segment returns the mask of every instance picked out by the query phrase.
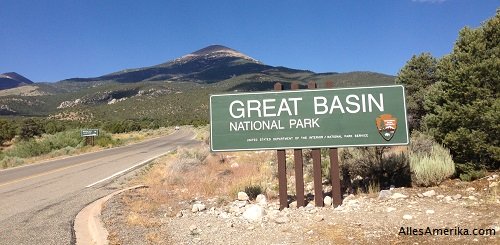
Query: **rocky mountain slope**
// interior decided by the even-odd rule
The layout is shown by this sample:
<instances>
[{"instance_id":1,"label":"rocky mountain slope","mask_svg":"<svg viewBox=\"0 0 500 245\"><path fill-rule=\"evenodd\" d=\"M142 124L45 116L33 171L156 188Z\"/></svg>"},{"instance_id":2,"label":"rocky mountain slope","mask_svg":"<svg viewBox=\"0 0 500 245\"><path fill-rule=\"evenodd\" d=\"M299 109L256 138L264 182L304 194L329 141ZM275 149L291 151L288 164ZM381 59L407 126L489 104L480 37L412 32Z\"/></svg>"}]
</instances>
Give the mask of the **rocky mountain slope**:
<instances>
[{"instance_id":1,"label":"rocky mountain slope","mask_svg":"<svg viewBox=\"0 0 500 245\"><path fill-rule=\"evenodd\" d=\"M290 82L299 82L304 89L308 81L315 81L321 86L327 81L333 81L335 87L371 86L394 84L394 76L371 72L322 73L276 66L270 66L236 50L219 45L212 45L164 63L149 67L128 69L93 78L74 78L52 83L36 83L28 90L6 90L0 91L0 105L9 110L0 110L0 115L31 116L43 116L57 119L82 118L89 120L141 120L145 118L162 121L166 120L170 123L188 123L208 120L208 99L210 94L240 91L258 91L271 90L276 82L284 83L286 89L290 89ZM69 117L65 115L80 115L76 117Z\"/></svg>"},{"instance_id":2,"label":"rocky mountain slope","mask_svg":"<svg viewBox=\"0 0 500 245\"><path fill-rule=\"evenodd\" d=\"M0 90L13 88L18 87L25 85L33 84L33 82L32 81L17 73L13 72L10 72L6 73L0 74Z\"/></svg>"}]
</instances>

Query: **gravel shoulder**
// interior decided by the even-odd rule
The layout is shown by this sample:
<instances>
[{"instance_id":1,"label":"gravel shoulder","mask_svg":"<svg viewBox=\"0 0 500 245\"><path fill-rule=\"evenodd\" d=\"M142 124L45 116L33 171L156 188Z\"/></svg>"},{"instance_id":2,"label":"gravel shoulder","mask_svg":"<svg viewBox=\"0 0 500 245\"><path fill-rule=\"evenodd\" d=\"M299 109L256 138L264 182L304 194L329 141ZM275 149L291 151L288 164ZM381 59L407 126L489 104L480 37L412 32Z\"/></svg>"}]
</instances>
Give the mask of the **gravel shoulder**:
<instances>
[{"instance_id":1,"label":"gravel shoulder","mask_svg":"<svg viewBox=\"0 0 500 245\"><path fill-rule=\"evenodd\" d=\"M311 205L299 208L290 208L280 211L277 199L258 203L254 200L248 201L235 199L223 202L216 196L194 199L188 202L180 202L176 209L166 204L152 208L146 204L152 200L147 188L129 191L116 196L107 203L102 216L109 233L110 244L389 244L500 244L500 192L498 192L498 175L489 175L488 177L472 182L462 182L458 180L449 180L435 188L399 188L372 194L351 195L344 198L342 206L336 207L315 207ZM256 206L260 207L261 216L254 221L245 218L245 213ZM483 229L482 232L494 232L496 235L466 235L466 232L472 233L474 229ZM425 235L428 228L433 232L446 234ZM137 205L137 200L144 204L144 209ZM131 205L131 200L135 201L135 205Z\"/></svg>"}]
</instances>

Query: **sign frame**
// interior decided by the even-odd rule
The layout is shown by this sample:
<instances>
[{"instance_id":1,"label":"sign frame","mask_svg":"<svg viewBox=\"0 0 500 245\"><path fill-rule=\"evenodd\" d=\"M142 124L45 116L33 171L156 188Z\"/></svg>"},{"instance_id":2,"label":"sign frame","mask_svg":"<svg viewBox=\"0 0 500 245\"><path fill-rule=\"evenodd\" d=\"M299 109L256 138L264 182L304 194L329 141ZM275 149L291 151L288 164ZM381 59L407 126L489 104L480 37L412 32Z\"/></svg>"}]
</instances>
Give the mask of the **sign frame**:
<instances>
[{"instance_id":1,"label":"sign frame","mask_svg":"<svg viewBox=\"0 0 500 245\"><path fill-rule=\"evenodd\" d=\"M390 146L403 145L408 145L409 143L408 120L407 113L405 87L402 85L383 85L381 86L373 86L353 87L337 88L315 89L292 90L282 91L249 92L241 93L211 94L210 97L209 107L210 111L210 147L211 151L216 152L247 151L264 150L279 150L286 149L309 148L331 148L354 147ZM316 93L324 91L333 91L350 90L367 89L390 88L394 88L396 87L401 88L402 93L403 105L402 105L404 112L404 121L401 121L405 129L405 142L399 142L391 143L389 140L387 143L365 144L342 144L320 145L296 146L298 145L290 146L262 147L246 148L241 148L237 147L228 149L214 149L213 138L213 131L214 127L212 101L214 97L227 96L252 95L267 95L287 93L290 94L299 93ZM375 128L375 122L373 122L374 126Z\"/></svg>"}]
</instances>

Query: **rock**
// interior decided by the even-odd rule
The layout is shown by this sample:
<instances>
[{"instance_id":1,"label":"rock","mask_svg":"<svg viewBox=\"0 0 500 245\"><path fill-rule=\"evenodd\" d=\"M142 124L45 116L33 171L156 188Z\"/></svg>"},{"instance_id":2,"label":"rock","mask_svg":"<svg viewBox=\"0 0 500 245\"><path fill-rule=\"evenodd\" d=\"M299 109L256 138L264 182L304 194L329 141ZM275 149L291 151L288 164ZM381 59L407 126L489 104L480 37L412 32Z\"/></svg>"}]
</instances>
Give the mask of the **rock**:
<instances>
[{"instance_id":1,"label":"rock","mask_svg":"<svg viewBox=\"0 0 500 245\"><path fill-rule=\"evenodd\" d=\"M192 235L199 235L201 231L200 231L196 225L191 225L189 228L191 236Z\"/></svg>"},{"instance_id":2,"label":"rock","mask_svg":"<svg viewBox=\"0 0 500 245\"><path fill-rule=\"evenodd\" d=\"M239 164L235 162L231 164L230 167L233 168L238 168L239 166Z\"/></svg>"},{"instance_id":3,"label":"rock","mask_svg":"<svg viewBox=\"0 0 500 245\"><path fill-rule=\"evenodd\" d=\"M386 212L392 212L398 210L396 208L392 207L388 207L386 210Z\"/></svg>"},{"instance_id":4,"label":"rock","mask_svg":"<svg viewBox=\"0 0 500 245\"><path fill-rule=\"evenodd\" d=\"M395 189L395 186L393 185L391 185L389 189L390 191L391 189L391 191Z\"/></svg>"},{"instance_id":5,"label":"rock","mask_svg":"<svg viewBox=\"0 0 500 245\"><path fill-rule=\"evenodd\" d=\"M289 206L291 208L297 208L297 201L294 201L290 203Z\"/></svg>"},{"instance_id":6,"label":"rock","mask_svg":"<svg viewBox=\"0 0 500 245\"><path fill-rule=\"evenodd\" d=\"M489 188L493 188L498 186L498 182L493 182L489 184Z\"/></svg>"},{"instance_id":7,"label":"rock","mask_svg":"<svg viewBox=\"0 0 500 245\"><path fill-rule=\"evenodd\" d=\"M475 188L474 187L470 187L466 189L466 191L471 192L475 191Z\"/></svg>"},{"instance_id":8,"label":"rock","mask_svg":"<svg viewBox=\"0 0 500 245\"><path fill-rule=\"evenodd\" d=\"M274 222L278 224L285 224L290 222L290 219L288 217L282 216L280 217L276 217L278 218L274 219Z\"/></svg>"},{"instance_id":9,"label":"rock","mask_svg":"<svg viewBox=\"0 0 500 245\"><path fill-rule=\"evenodd\" d=\"M248 193L242 192L238 192L237 196L237 200L241 201L245 201L249 200L249 198L247 194Z\"/></svg>"},{"instance_id":10,"label":"rock","mask_svg":"<svg viewBox=\"0 0 500 245\"><path fill-rule=\"evenodd\" d=\"M346 207L353 209L357 209L360 205L358 200L348 200L347 202L343 204Z\"/></svg>"},{"instance_id":11,"label":"rock","mask_svg":"<svg viewBox=\"0 0 500 245\"><path fill-rule=\"evenodd\" d=\"M436 213L435 212L434 210L428 209L430 210L426 210L426 214L429 214L427 215L432 214Z\"/></svg>"},{"instance_id":12,"label":"rock","mask_svg":"<svg viewBox=\"0 0 500 245\"><path fill-rule=\"evenodd\" d=\"M325 196L324 199L324 206L328 207L332 205L332 198L329 196Z\"/></svg>"},{"instance_id":13,"label":"rock","mask_svg":"<svg viewBox=\"0 0 500 245\"><path fill-rule=\"evenodd\" d=\"M444 199L446 202L450 202L454 200L453 199L451 196L448 196L444 197Z\"/></svg>"},{"instance_id":14,"label":"rock","mask_svg":"<svg viewBox=\"0 0 500 245\"><path fill-rule=\"evenodd\" d=\"M223 219L228 219L230 217L229 214L225 212L220 212L218 216Z\"/></svg>"},{"instance_id":15,"label":"rock","mask_svg":"<svg viewBox=\"0 0 500 245\"><path fill-rule=\"evenodd\" d=\"M478 200L477 199L477 198L473 196L469 196L468 199L474 201Z\"/></svg>"},{"instance_id":16,"label":"rock","mask_svg":"<svg viewBox=\"0 0 500 245\"><path fill-rule=\"evenodd\" d=\"M305 209L308 211L309 211L315 208L314 202L310 202L306 205Z\"/></svg>"},{"instance_id":17,"label":"rock","mask_svg":"<svg viewBox=\"0 0 500 245\"><path fill-rule=\"evenodd\" d=\"M498 175L491 175L493 176L489 176L487 179L488 181L492 181L498 178Z\"/></svg>"},{"instance_id":18,"label":"rock","mask_svg":"<svg viewBox=\"0 0 500 245\"><path fill-rule=\"evenodd\" d=\"M463 196L461 194L457 194L451 197L456 200L461 198Z\"/></svg>"},{"instance_id":19,"label":"rock","mask_svg":"<svg viewBox=\"0 0 500 245\"><path fill-rule=\"evenodd\" d=\"M256 221L260 221L265 214L265 211L261 206L257 205L250 205L245 212L244 211L242 217L248 221L254 222Z\"/></svg>"},{"instance_id":20,"label":"rock","mask_svg":"<svg viewBox=\"0 0 500 245\"><path fill-rule=\"evenodd\" d=\"M378 197L380 199L386 199L390 197L391 197L392 194L390 190L381 190Z\"/></svg>"},{"instance_id":21,"label":"rock","mask_svg":"<svg viewBox=\"0 0 500 245\"><path fill-rule=\"evenodd\" d=\"M229 208L229 212L233 214L240 214L241 212L240 208L236 206L232 206Z\"/></svg>"},{"instance_id":22,"label":"rock","mask_svg":"<svg viewBox=\"0 0 500 245\"><path fill-rule=\"evenodd\" d=\"M260 194L258 196L257 194L256 200L255 200L257 204L262 205L267 205L267 200L265 196L266 195Z\"/></svg>"},{"instance_id":23,"label":"rock","mask_svg":"<svg viewBox=\"0 0 500 245\"><path fill-rule=\"evenodd\" d=\"M406 213L403 217L403 219L407 220L411 220L413 217L411 215L407 214Z\"/></svg>"},{"instance_id":24,"label":"rock","mask_svg":"<svg viewBox=\"0 0 500 245\"><path fill-rule=\"evenodd\" d=\"M250 226L246 229L249 230L254 230L256 228L254 226Z\"/></svg>"},{"instance_id":25,"label":"rock","mask_svg":"<svg viewBox=\"0 0 500 245\"><path fill-rule=\"evenodd\" d=\"M395 193L391 195L391 198L394 199L403 199L407 198L407 196L403 194L399 193Z\"/></svg>"},{"instance_id":26,"label":"rock","mask_svg":"<svg viewBox=\"0 0 500 245\"><path fill-rule=\"evenodd\" d=\"M444 198L444 195L440 195L436 196L437 199L441 199Z\"/></svg>"},{"instance_id":27,"label":"rock","mask_svg":"<svg viewBox=\"0 0 500 245\"><path fill-rule=\"evenodd\" d=\"M324 220L324 216L322 215L317 215L312 219L316 222L320 222Z\"/></svg>"},{"instance_id":28,"label":"rock","mask_svg":"<svg viewBox=\"0 0 500 245\"><path fill-rule=\"evenodd\" d=\"M421 198L425 197L420 193L419 193L416 195L420 198Z\"/></svg>"},{"instance_id":29,"label":"rock","mask_svg":"<svg viewBox=\"0 0 500 245\"><path fill-rule=\"evenodd\" d=\"M248 203L247 201L239 201L237 200L233 202L233 206L235 206L239 208L241 208L245 207Z\"/></svg>"},{"instance_id":30,"label":"rock","mask_svg":"<svg viewBox=\"0 0 500 245\"><path fill-rule=\"evenodd\" d=\"M190 210L194 213L205 210L206 208L207 207L203 204L199 203L195 203L194 205L193 203L192 210Z\"/></svg>"},{"instance_id":31,"label":"rock","mask_svg":"<svg viewBox=\"0 0 500 245\"><path fill-rule=\"evenodd\" d=\"M333 209L336 211L343 211L344 209L344 207L342 206L338 206Z\"/></svg>"},{"instance_id":32,"label":"rock","mask_svg":"<svg viewBox=\"0 0 500 245\"><path fill-rule=\"evenodd\" d=\"M437 194L435 192L434 190L430 190L428 191L427 191L421 194L426 197L431 197Z\"/></svg>"}]
</instances>

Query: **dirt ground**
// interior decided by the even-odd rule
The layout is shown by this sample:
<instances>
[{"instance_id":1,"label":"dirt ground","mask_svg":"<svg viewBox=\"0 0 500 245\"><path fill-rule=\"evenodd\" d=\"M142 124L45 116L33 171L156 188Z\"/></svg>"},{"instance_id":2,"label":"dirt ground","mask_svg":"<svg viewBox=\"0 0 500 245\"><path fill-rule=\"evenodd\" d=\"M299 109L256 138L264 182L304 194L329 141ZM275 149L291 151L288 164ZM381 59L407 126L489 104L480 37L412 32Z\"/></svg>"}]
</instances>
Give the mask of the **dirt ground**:
<instances>
[{"instance_id":1,"label":"dirt ground","mask_svg":"<svg viewBox=\"0 0 500 245\"><path fill-rule=\"evenodd\" d=\"M492 173L481 179L471 182L463 182L459 180L449 180L436 187L397 188L376 193L345 196L341 206L314 207L312 200L307 207L279 209L279 204L275 194L266 193L268 200L257 202L253 199L247 201L238 200L236 195L228 197L228 193L219 193L217 188L211 188L210 194L194 193L187 188L176 188L166 185L165 176L156 170L158 164L131 182L131 184L143 183L150 187L126 192L113 198L107 203L102 216L109 233L110 244L500 244L500 193L498 173ZM216 185L233 185L236 179L221 179L227 182L221 182L215 177L210 177ZM247 214L253 209L258 209L261 216L254 220L248 219ZM203 167L196 170L198 176L210 176ZM244 165L237 166L227 160L224 164L236 168L240 168ZM183 193L182 198L171 193ZM222 174L228 170L219 169Z\"/></svg>"}]
</instances>

